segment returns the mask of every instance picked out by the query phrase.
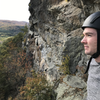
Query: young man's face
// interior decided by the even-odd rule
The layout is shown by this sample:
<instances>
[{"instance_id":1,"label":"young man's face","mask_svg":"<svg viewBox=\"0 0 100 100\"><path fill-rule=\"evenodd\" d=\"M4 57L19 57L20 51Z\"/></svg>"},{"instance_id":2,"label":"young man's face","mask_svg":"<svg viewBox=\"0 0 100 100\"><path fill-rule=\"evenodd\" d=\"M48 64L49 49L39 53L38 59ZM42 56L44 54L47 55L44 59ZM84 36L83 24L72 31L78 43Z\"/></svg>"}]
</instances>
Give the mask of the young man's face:
<instances>
[{"instance_id":1,"label":"young man's face","mask_svg":"<svg viewBox=\"0 0 100 100\"><path fill-rule=\"evenodd\" d=\"M84 44L85 54L90 55L92 55L97 52L97 31L95 29L91 28L85 28L83 32L84 37L83 38L81 41L81 43L83 43Z\"/></svg>"}]
</instances>

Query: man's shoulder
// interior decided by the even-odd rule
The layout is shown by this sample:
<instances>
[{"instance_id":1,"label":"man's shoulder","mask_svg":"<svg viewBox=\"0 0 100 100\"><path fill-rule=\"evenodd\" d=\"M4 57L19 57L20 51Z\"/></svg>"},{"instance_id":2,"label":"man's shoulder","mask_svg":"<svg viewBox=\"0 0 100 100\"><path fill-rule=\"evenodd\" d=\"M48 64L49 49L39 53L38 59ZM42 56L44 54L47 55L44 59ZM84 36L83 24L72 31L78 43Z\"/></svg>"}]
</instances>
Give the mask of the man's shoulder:
<instances>
[{"instance_id":1,"label":"man's shoulder","mask_svg":"<svg viewBox=\"0 0 100 100\"><path fill-rule=\"evenodd\" d=\"M92 58L91 64L89 64L95 66L100 65L100 64L96 62L94 58Z\"/></svg>"}]
</instances>

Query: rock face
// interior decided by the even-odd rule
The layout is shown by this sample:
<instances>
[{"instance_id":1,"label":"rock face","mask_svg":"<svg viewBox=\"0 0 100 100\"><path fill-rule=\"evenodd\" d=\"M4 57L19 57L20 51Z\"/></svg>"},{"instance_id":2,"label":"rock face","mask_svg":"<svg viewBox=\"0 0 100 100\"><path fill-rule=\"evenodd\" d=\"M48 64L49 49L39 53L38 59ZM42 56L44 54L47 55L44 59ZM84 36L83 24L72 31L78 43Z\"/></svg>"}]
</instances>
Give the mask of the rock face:
<instances>
[{"instance_id":1,"label":"rock face","mask_svg":"<svg viewBox=\"0 0 100 100\"><path fill-rule=\"evenodd\" d=\"M57 98L56 100L84 100L85 99L87 94L86 93L86 84L80 77L76 76L67 75L64 79L63 77L63 82L59 84L58 88L56 90L54 90L58 93Z\"/></svg>"},{"instance_id":2,"label":"rock face","mask_svg":"<svg viewBox=\"0 0 100 100\"><path fill-rule=\"evenodd\" d=\"M69 69L71 74L75 74L77 70L78 71L77 75L82 76L81 73L82 70L78 70L82 67L84 67L83 69L85 69L87 58L85 54L84 53L84 49L82 44L81 43L82 35L82 31L81 27L83 22L87 16L96 11L100 10L100 1L96 0L30 0L29 7L30 15L31 13L29 20L29 31L27 35L27 43L26 41L27 49L27 54L31 54L33 57L33 68L37 71L43 72L47 76L47 80L52 81L59 79L61 72L59 71L59 67L62 63L63 57L67 56L68 55L70 59L69 64ZM86 85L80 78L76 80L76 76L67 76L67 77L63 79L64 83L61 83L56 91L58 94L57 96L57 100L83 100L86 93ZM71 93L75 93L75 91L79 91L77 93L79 94L72 96L71 97ZM58 91L62 89L60 87L65 88L59 94ZM67 93L68 92L70 96L66 97ZM66 86L66 84L71 84L70 86ZM80 98L80 96L83 92L83 97L81 96ZM78 65L79 69L76 68ZM64 96L64 91L66 92ZM72 88L69 87L71 86ZM81 94L80 92L81 89Z\"/></svg>"},{"instance_id":3,"label":"rock face","mask_svg":"<svg viewBox=\"0 0 100 100\"><path fill-rule=\"evenodd\" d=\"M48 81L49 80L53 80L59 78L59 71L58 73L59 67L57 66L62 64L62 60L64 56L68 55L70 59L69 63L70 65L70 71L71 73L75 73L76 71L76 67L84 54L82 56L83 51L83 47L80 41L81 41L82 37L82 29L80 28L84 20L85 16L83 12L83 10L78 3L78 1L77 0L74 6L73 1L68 2L60 0L48 1L48 2L45 0L35 1L37 0L31 0L29 4L29 10L31 14L30 19L29 17L30 25L30 30L27 37L27 46L28 44L27 52L31 52L34 56L35 53L34 60L34 67L36 67L36 69L46 73ZM39 55L42 58L38 57L38 53L36 48L39 48ZM34 44L31 44L31 42L29 42L33 40ZM84 59L83 65L85 65L85 61L86 62Z\"/></svg>"}]
</instances>

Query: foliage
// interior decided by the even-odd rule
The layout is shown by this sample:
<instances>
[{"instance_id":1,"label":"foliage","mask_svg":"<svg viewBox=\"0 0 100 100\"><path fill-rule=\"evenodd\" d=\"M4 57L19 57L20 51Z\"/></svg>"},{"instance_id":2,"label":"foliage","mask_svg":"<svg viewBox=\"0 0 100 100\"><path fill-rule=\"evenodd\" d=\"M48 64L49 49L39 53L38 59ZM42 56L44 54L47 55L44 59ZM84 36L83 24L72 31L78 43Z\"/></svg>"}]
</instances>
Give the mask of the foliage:
<instances>
[{"instance_id":1,"label":"foliage","mask_svg":"<svg viewBox=\"0 0 100 100\"><path fill-rule=\"evenodd\" d=\"M24 37L24 36L28 31L28 29L26 25L25 27L21 29L23 31L21 32L16 35L12 37L7 39L7 40L3 42L3 46L4 45L9 48L10 48L10 51L12 47L14 49L15 47L15 50L17 46L17 48L20 47L21 49L22 45L22 41Z\"/></svg>"},{"instance_id":2,"label":"foliage","mask_svg":"<svg viewBox=\"0 0 100 100\"><path fill-rule=\"evenodd\" d=\"M48 85L48 83L45 78L44 74L35 73L34 71L31 72L30 69L32 69L32 58L28 56L26 56L26 52L22 49L22 46L21 46L24 35L27 33L28 29L26 26L25 29L22 29L22 32L13 37L9 38L0 45L0 100L8 100L6 99L13 100L17 100L15 99L21 100L47 100L48 97L48 100L55 100L55 96L56 96L53 90L52 91L52 86ZM32 77L26 77L28 71L30 73L32 73ZM20 95L19 99L17 98L15 98L17 94L21 94ZM20 92L19 90L20 88Z\"/></svg>"},{"instance_id":3,"label":"foliage","mask_svg":"<svg viewBox=\"0 0 100 100\"><path fill-rule=\"evenodd\" d=\"M48 85L48 83L45 78L44 75L37 73L36 75L35 71L32 72L33 76L32 77L28 77L26 80L26 85L21 87L20 89L20 93L21 95L24 99L25 100L48 100L46 99L51 100L56 100L54 99L56 95L55 94L52 89L52 86Z\"/></svg>"},{"instance_id":4,"label":"foliage","mask_svg":"<svg viewBox=\"0 0 100 100\"><path fill-rule=\"evenodd\" d=\"M9 37L15 36L16 35L20 32L22 31L23 32L21 29L25 29L26 26L28 26L24 24L27 22L23 22L11 21L6 21L0 20L0 41L2 41L8 38Z\"/></svg>"},{"instance_id":5,"label":"foliage","mask_svg":"<svg viewBox=\"0 0 100 100\"><path fill-rule=\"evenodd\" d=\"M24 28L21 28L21 30L25 35L28 31L28 28L26 24Z\"/></svg>"},{"instance_id":6,"label":"foliage","mask_svg":"<svg viewBox=\"0 0 100 100\"><path fill-rule=\"evenodd\" d=\"M18 53L16 53L16 55L6 58L6 59L5 63L2 64L0 68L1 69L0 72L0 87L1 85L0 90L2 94L3 92L4 97L9 95L11 92L11 91L15 91L18 87L21 83L22 82L25 80L25 75L27 70L29 66L29 65L26 64L25 56L24 56L22 52ZM17 88L15 88L16 86Z\"/></svg>"},{"instance_id":7,"label":"foliage","mask_svg":"<svg viewBox=\"0 0 100 100\"><path fill-rule=\"evenodd\" d=\"M5 84L6 82L6 76L4 72L5 72L5 70L1 64L0 65L0 100L3 100L4 99L4 95L7 87L7 84Z\"/></svg>"},{"instance_id":8,"label":"foliage","mask_svg":"<svg viewBox=\"0 0 100 100\"><path fill-rule=\"evenodd\" d=\"M68 55L67 54L64 58L63 56L62 65L60 66L60 70L65 74L70 74L69 65L69 61L70 59Z\"/></svg>"},{"instance_id":9,"label":"foliage","mask_svg":"<svg viewBox=\"0 0 100 100\"><path fill-rule=\"evenodd\" d=\"M26 53L23 51L21 51L18 53L18 52L14 54L16 55L14 55L9 58L8 57L5 64L4 65L5 70L6 68L6 73L5 74L7 75L6 80L8 84L9 82L9 88L11 88L7 91L6 92L6 93L10 91L10 90L14 90L12 91L17 90L17 89L19 85L20 87L21 83L22 85L25 80L25 77L28 69L29 70L31 66L32 68L31 63L32 62L28 61L28 58L26 58Z\"/></svg>"},{"instance_id":10,"label":"foliage","mask_svg":"<svg viewBox=\"0 0 100 100\"><path fill-rule=\"evenodd\" d=\"M4 38L5 40L5 38L17 35L20 31L21 33L20 29L25 27L23 26L18 27L20 26L11 26L13 27L1 28L0 29L0 40Z\"/></svg>"},{"instance_id":11,"label":"foliage","mask_svg":"<svg viewBox=\"0 0 100 100\"><path fill-rule=\"evenodd\" d=\"M21 47L21 44L25 33L20 32L19 34L13 37L9 38L0 45L0 100L6 100L9 95L19 92L18 89L19 86L23 84L24 84L25 79L26 79L25 77L27 72L30 68L31 67L32 67L30 60L31 59L33 58L26 57L26 51L25 53ZM13 97L16 95L11 96Z\"/></svg>"}]
</instances>

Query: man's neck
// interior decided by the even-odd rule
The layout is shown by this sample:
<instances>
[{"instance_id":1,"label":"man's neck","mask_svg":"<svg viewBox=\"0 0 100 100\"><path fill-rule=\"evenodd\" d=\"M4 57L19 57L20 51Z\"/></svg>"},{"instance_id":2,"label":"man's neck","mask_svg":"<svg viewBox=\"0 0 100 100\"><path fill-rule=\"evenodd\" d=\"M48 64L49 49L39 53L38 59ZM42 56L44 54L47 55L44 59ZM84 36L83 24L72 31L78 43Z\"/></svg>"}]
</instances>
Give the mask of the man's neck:
<instances>
[{"instance_id":1,"label":"man's neck","mask_svg":"<svg viewBox=\"0 0 100 100\"><path fill-rule=\"evenodd\" d=\"M95 61L98 63L100 63L100 54L96 59L95 57Z\"/></svg>"}]
</instances>

